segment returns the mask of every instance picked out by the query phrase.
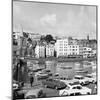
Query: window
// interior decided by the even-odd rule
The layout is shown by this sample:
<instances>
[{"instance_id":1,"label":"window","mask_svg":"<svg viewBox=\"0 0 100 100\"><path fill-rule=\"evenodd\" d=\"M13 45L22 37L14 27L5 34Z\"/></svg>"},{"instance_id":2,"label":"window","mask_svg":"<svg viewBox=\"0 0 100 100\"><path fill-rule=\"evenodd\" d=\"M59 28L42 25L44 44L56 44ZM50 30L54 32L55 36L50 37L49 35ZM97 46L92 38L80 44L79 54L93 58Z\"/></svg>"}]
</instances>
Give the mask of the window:
<instances>
[{"instance_id":1,"label":"window","mask_svg":"<svg viewBox=\"0 0 100 100\"><path fill-rule=\"evenodd\" d=\"M86 50L86 48L83 49Z\"/></svg>"},{"instance_id":2,"label":"window","mask_svg":"<svg viewBox=\"0 0 100 100\"><path fill-rule=\"evenodd\" d=\"M63 49L60 49L60 51L63 51Z\"/></svg>"},{"instance_id":3,"label":"window","mask_svg":"<svg viewBox=\"0 0 100 100\"><path fill-rule=\"evenodd\" d=\"M77 89L77 87L73 87L72 89Z\"/></svg>"},{"instance_id":4,"label":"window","mask_svg":"<svg viewBox=\"0 0 100 100\"><path fill-rule=\"evenodd\" d=\"M78 86L77 85L77 89L82 89L82 87Z\"/></svg>"},{"instance_id":5,"label":"window","mask_svg":"<svg viewBox=\"0 0 100 100\"><path fill-rule=\"evenodd\" d=\"M75 93L75 95L81 95L81 93L77 92L79 93Z\"/></svg>"},{"instance_id":6,"label":"window","mask_svg":"<svg viewBox=\"0 0 100 100\"><path fill-rule=\"evenodd\" d=\"M74 93L71 93L70 96L74 96Z\"/></svg>"}]
</instances>

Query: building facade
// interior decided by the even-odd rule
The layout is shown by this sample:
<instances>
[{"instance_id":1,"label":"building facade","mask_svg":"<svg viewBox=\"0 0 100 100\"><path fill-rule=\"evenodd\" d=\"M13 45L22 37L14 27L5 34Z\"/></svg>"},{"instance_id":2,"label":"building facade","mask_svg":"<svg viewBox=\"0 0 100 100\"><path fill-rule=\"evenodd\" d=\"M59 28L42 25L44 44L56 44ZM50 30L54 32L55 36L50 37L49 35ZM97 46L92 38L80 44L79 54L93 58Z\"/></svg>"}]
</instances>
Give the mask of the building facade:
<instances>
[{"instance_id":1,"label":"building facade","mask_svg":"<svg viewBox=\"0 0 100 100\"><path fill-rule=\"evenodd\" d=\"M74 40L69 40L67 37L66 39L62 39L58 40L57 41L55 45L57 54L57 57L64 56L68 57L69 56L75 56L80 54L80 50L79 52L80 48L80 47L75 40L73 41Z\"/></svg>"},{"instance_id":2,"label":"building facade","mask_svg":"<svg viewBox=\"0 0 100 100\"><path fill-rule=\"evenodd\" d=\"M35 50L35 57L38 58L44 58L45 56L45 45L40 43L36 45Z\"/></svg>"},{"instance_id":3,"label":"building facade","mask_svg":"<svg viewBox=\"0 0 100 100\"><path fill-rule=\"evenodd\" d=\"M50 44L46 45L46 57L53 57L54 55L54 51L55 49L54 44Z\"/></svg>"}]
</instances>

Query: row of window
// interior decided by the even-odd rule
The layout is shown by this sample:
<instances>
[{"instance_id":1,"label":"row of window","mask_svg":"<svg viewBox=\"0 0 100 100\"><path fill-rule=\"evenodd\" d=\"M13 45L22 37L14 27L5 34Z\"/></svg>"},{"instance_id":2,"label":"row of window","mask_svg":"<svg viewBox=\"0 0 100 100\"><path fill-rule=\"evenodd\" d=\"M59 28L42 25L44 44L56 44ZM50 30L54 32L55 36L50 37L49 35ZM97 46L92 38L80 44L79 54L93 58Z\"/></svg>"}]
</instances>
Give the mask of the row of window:
<instances>
[{"instance_id":1,"label":"row of window","mask_svg":"<svg viewBox=\"0 0 100 100\"><path fill-rule=\"evenodd\" d=\"M78 53L73 53L75 52L71 53L59 53L59 55L78 55Z\"/></svg>"},{"instance_id":2,"label":"row of window","mask_svg":"<svg viewBox=\"0 0 100 100\"><path fill-rule=\"evenodd\" d=\"M58 48L67 48L67 46L67 45L62 46L64 45L62 45ZM68 47L73 48L78 48L78 46L68 46Z\"/></svg>"},{"instance_id":3,"label":"row of window","mask_svg":"<svg viewBox=\"0 0 100 100\"><path fill-rule=\"evenodd\" d=\"M45 49L48 51L54 51L54 49Z\"/></svg>"},{"instance_id":4,"label":"row of window","mask_svg":"<svg viewBox=\"0 0 100 100\"><path fill-rule=\"evenodd\" d=\"M68 41L59 41L59 43L68 43Z\"/></svg>"},{"instance_id":5,"label":"row of window","mask_svg":"<svg viewBox=\"0 0 100 100\"><path fill-rule=\"evenodd\" d=\"M59 49L59 51L78 51L78 49Z\"/></svg>"},{"instance_id":6,"label":"row of window","mask_svg":"<svg viewBox=\"0 0 100 100\"><path fill-rule=\"evenodd\" d=\"M47 51L45 52L48 53L53 53L55 52Z\"/></svg>"}]
</instances>

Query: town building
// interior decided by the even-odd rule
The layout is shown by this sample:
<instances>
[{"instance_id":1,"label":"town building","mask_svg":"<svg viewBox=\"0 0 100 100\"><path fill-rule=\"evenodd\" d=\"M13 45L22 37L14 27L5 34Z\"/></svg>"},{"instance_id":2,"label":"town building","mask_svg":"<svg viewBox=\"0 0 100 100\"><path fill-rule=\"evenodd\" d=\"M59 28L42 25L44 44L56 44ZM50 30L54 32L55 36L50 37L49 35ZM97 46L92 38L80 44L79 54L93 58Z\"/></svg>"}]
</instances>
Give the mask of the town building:
<instances>
[{"instance_id":1,"label":"town building","mask_svg":"<svg viewBox=\"0 0 100 100\"><path fill-rule=\"evenodd\" d=\"M68 57L69 56L75 56L80 55L80 47L77 42L77 40L74 40L70 38L64 38L66 39L61 39L57 40L57 41L55 45L56 50L57 54L57 57L64 56Z\"/></svg>"},{"instance_id":2,"label":"town building","mask_svg":"<svg viewBox=\"0 0 100 100\"><path fill-rule=\"evenodd\" d=\"M13 32L12 36L13 38L13 42L12 40L13 44L12 48L13 52L14 57L15 56L19 56L20 54L20 50L22 43L22 36L20 32Z\"/></svg>"},{"instance_id":3,"label":"town building","mask_svg":"<svg viewBox=\"0 0 100 100\"><path fill-rule=\"evenodd\" d=\"M46 47L46 57L53 57L54 56L54 52L55 48L54 44L47 44Z\"/></svg>"},{"instance_id":4,"label":"town building","mask_svg":"<svg viewBox=\"0 0 100 100\"><path fill-rule=\"evenodd\" d=\"M45 45L42 43L37 43L36 47L35 48L35 57L38 58L44 58L45 56Z\"/></svg>"}]
</instances>

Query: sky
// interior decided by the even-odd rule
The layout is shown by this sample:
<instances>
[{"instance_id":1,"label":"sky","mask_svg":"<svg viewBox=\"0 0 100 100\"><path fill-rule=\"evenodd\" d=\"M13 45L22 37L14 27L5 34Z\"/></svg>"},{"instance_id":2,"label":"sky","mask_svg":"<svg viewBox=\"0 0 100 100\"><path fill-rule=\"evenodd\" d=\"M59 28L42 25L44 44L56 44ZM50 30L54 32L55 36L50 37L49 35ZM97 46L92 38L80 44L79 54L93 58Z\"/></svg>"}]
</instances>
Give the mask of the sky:
<instances>
[{"instance_id":1,"label":"sky","mask_svg":"<svg viewBox=\"0 0 100 100\"><path fill-rule=\"evenodd\" d=\"M87 36L88 34L91 39L96 39L96 6L73 5L63 4L45 3L33 2L29 2L13 1L13 31L19 31L22 29L27 32L37 33L44 34L42 35L50 34L54 36L64 37L64 36L68 37L71 36L75 38L87 38Z\"/></svg>"}]
</instances>

